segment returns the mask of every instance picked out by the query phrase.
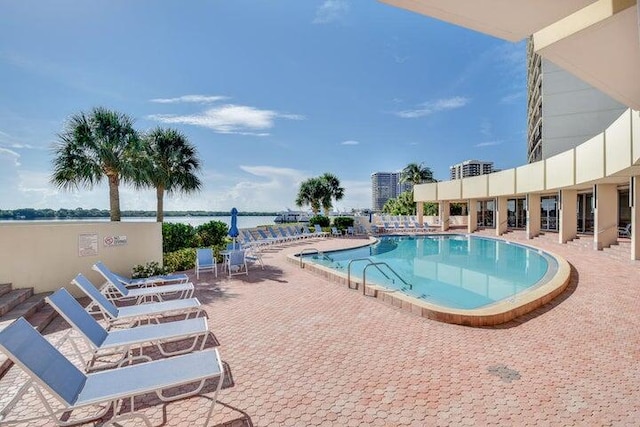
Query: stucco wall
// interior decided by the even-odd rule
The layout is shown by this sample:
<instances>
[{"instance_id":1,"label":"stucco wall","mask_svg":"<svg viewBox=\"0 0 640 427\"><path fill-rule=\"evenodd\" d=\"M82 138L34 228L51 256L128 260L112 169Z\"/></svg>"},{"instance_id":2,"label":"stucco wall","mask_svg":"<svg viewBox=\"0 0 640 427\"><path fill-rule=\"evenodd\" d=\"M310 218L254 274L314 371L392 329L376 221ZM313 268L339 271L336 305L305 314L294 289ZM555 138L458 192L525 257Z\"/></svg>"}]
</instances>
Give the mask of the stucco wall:
<instances>
[{"instance_id":1,"label":"stucco wall","mask_svg":"<svg viewBox=\"0 0 640 427\"><path fill-rule=\"evenodd\" d=\"M85 275L96 285L102 284L98 275L91 270L91 266L98 261L102 261L114 271L129 276L134 264L143 264L150 261L162 262L162 237L161 224L152 222L78 222L34 223L20 223L0 224L0 283L13 283L14 288L34 287L36 292L54 291L64 286L76 296L82 295L69 283L79 272ZM114 236L126 236L126 243L119 242ZM90 243L97 241L97 247Z\"/></svg>"}]
</instances>

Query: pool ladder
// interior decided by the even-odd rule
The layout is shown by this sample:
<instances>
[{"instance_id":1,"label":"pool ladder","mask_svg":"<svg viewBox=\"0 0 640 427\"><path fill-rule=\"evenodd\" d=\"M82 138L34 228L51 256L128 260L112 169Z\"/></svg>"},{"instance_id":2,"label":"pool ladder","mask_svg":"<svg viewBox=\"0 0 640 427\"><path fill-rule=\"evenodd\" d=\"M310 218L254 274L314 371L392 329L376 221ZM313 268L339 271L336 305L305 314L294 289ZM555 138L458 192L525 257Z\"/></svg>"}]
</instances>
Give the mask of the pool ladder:
<instances>
[{"instance_id":1,"label":"pool ladder","mask_svg":"<svg viewBox=\"0 0 640 427\"><path fill-rule=\"evenodd\" d=\"M376 262L369 258L357 258L349 261L348 265L347 284L350 289L358 289L358 285L356 282L356 287L354 288L351 287L351 266L353 262L367 261L368 263L363 270L363 274L362 287L363 295L366 295L366 272L369 267L374 267L386 278L390 280L395 285L395 280L388 276L379 266L384 266L407 287L412 290L412 284L407 282L390 266L385 262L380 261Z\"/></svg>"},{"instance_id":2,"label":"pool ladder","mask_svg":"<svg viewBox=\"0 0 640 427\"><path fill-rule=\"evenodd\" d=\"M306 255L317 254L321 256L322 258L333 262L333 259L322 252L315 248L305 248L296 255L297 256L299 257L299 264L300 268L304 267L303 257L301 256Z\"/></svg>"}]
</instances>

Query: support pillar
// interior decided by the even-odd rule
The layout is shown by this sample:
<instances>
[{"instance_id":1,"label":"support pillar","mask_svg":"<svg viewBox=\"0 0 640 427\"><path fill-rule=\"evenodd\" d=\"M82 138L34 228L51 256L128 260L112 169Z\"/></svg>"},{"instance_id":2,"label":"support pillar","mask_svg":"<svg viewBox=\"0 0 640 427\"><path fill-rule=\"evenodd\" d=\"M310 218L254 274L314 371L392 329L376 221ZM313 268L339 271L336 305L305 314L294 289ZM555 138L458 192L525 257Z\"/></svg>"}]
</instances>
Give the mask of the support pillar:
<instances>
[{"instance_id":1,"label":"support pillar","mask_svg":"<svg viewBox=\"0 0 640 427\"><path fill-rule=\"evenodd\" d=\"M449 222L450 202L448 201L440 201L439 206L439 211L441 231L447 231L449 228Z\"/></svg>"},{"instance_id":2,"label":"support pillar","mask_svg":"<svg viewBox=\"0 0 640 427\"><path fill-rule=\"evenodd\" d=\"M538 236L540 234L541 210L541 199L539 194L527 194L527 216L526 231L527 239L531 239Z\"/></svg>"},{"instance_id":3,"label":"support pillar","mask_svg":"<svg viewBox=\"0 0 640 427\"><path fill-rule=\"evenodd\" d=\"M467 232L470 234L476 231L478 227L477 224L477 199L469 199L467 203L468 203L467 210Z\"/></svg>"},{"instance_id":4,"label":"support pillar","mask_svg":"<svg viewBox=\"0 0 640 427\"><path fill-rule=\"evenodd\" d=\"M420 201L419 201L417 202L416 203L416 207L417 221L420 227L422 227L424 222L423 218L424 214L424 202Z\"/></svg>"},{"instance_id":5,"label":"support pillar","mask_svg":"<svg viewBox=\"0 0 640 427\"><path fill-rule=\"evenodd\" d=\"M577 237L577 190L560 190L559 211L559 243L565 243Z\"/></svg>"},{"instance_id":6,"label":"support pillar","mask_svg":"<svg viewBox=\"0 0 640 427\"><path fill-rule=\"evenodd\" d=\"M637 204L640 199L640 183L637 176L633 176L630 181L630 188L631 220L631 260L640 260L640 236L637 231L640 226L640 208Z\"/></svg>"},{"instance_id":7,"label":"support pillar","mask_svg":"<svg viewBox=\"0 0 640 427\"><path fill-rule=\"evenodd\" d=\"M594 198L595 202L594 219L594 250L601 250L617 242L618 232L617 221L618 223L618 198L617 185L613 184L596 184L594 187Z\"/></svg>"},{"instance_id":8,"label":"support pillar","mask_svg":"<svg viewBox=\"0 0 640 427\"><path fill-rule=\"evenodd\" d=\"M495 225L495 231L497 237L503 234L507 231L508 222L507 201L507 197L497 197L496 200Z\"/></svg>"}]
</instances>

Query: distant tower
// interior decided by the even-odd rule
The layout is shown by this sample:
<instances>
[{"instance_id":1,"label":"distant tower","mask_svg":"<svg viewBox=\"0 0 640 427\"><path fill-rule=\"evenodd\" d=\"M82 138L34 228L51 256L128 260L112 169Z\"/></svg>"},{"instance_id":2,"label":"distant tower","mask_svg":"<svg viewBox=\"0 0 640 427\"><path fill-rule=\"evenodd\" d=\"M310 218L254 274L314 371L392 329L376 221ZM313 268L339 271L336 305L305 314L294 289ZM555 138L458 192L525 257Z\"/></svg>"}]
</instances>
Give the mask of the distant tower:
<instances>
[{"instance_id":1,"label":"distant tower","mask_svg":"<svg viewBox=\"0 0 640 427\"><path fill-rule=\"evenodd\" d=\"M476 160L467 160L457 164L450 167L450 180L459 179L467 177L493 173L494 171L493 162L480 161Z\"/></svg>"},{"instance_id":2,"label":"distant tower","mask_svg":"<svg viewBox=\"0 0 640 427\"><path fill-rule=\"evenodd\" d=\"M381 211L385 203L390 199L395 198L403 192L406 191L410 191L413 187L411 183L400 183L401 173L397 172L376 172L371 175L372 193L372 209L375 211Z\"/></svg>"}]
</instances>

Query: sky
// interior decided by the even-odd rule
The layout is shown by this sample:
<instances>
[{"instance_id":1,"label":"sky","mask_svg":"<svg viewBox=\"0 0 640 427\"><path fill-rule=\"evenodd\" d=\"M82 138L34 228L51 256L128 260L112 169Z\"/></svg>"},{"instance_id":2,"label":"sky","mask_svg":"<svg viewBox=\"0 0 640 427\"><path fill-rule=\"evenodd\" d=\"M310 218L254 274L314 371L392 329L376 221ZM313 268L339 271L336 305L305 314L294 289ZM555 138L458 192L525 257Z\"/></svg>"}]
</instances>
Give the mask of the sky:
<instances>
[{"instance_id":1,"label":"sky","mask_svg":"<svg viewBox=\"0 0 640 427\"><path fill-rule=\"evenodd\" d=\"M69 116L101 106L130 115L141 133L159 126L180 130L197 148L202 165L203 189L196 195L174 195L165 199L166 210L206 210L277 211L294 208L300 181L329 172L338 176L345 189L345 198L334 205L339 211L371 207L371 173L397 171L415 161L431 168L438 180L447 180L450 166L470 158L494 162L502 170L526 163L526 42L510 43L372 0L215 0L194 2L146 0L25 0L0 2L0 209L35 208L109 208L106 182L92 189L60 190L50 183L53 147ZM155 191L120 187L121 209L155 210Z\"/></svg>"}]
</instances>

